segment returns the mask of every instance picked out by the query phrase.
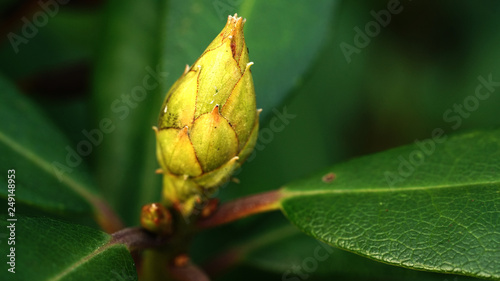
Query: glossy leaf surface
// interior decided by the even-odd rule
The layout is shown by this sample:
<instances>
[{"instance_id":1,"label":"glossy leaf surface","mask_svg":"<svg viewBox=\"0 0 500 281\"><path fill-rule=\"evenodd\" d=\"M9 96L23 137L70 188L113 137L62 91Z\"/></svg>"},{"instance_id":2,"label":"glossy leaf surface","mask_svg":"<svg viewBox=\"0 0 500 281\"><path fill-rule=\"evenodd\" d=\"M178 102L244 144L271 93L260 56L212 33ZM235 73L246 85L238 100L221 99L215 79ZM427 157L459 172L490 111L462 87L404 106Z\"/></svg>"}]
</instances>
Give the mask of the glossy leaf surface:
<instances>
[{"instance_id":1,"label":"glossy leaf surface","mask_svg":"<svg viewBox=\"0 0 500 281\"><path fill-rule=\"evenodd\" d=\"M290 184L283 189L282 210L290 220L306 233L322 241L376 260L409 268L495 279L500 279L500 229L499 219L500 209L500 130L474 132L452 137L444 135L433 140L426 140L410 145L354 160L338 165L305 180Z\"/></svg>"}]
</instances>

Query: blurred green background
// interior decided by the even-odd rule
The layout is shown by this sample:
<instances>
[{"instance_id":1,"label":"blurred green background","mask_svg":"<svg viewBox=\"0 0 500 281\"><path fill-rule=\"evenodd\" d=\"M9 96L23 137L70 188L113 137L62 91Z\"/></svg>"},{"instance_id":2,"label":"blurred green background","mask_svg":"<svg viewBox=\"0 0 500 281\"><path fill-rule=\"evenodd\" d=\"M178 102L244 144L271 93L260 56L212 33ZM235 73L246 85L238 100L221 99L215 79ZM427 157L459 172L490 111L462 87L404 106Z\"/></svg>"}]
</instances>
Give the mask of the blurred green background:
<instances>
[{"instance_id":1,"label":"blurred green background","mask_svg":"<svg viewBox=\"0 0 500 281\"><path fill-rule=\"evenodd\" d=\"M269 128L266 135L261 135L255 158L245 164L237 176L241 183L225 185L218 194L222 201L277 188L326 166L358 156L376 152L431 137L433 128L443 128L447 134L479 128L495 127L499 125L500 88L478 105L456 129L442 115L475 93L479 76L500 82L500 2L483 0L480 5L472 1L289 1L216 0L202 1L96 1L72 1L45 8L55 12L45 20L38 14L45 9L36 1L2 1L0 5L1 21L0 72L43 109L46 114L75 145L84 138L81 131L96 128L102 118L111 117L116 127L84 160L105 197L129 225L137 225L140 205L160 199L160 177L155 175L154 136L152 131L164 94L182 72L185 64L192 64L224 25L227 15L237 12L247 19L245 33L257 92L257 105L264 109L261 119L261 128ZM207 232L199 236L193 248L194 260L205 261L209 255L239 242L247 243L251 233L263 233L285 223L280 214L258 216ZM166 77L121 120L112 109L112 104L140 84L147 73L146 67L163 72ZM388 23L347 59L340 46L345 43L356 47L356 27L365 32L366 25L375 21L373 14L388 9L388 5L398 5L400 12L392 15ZM296 249L295 253L308 252L311 239L287 229L292 237L299 237L280 249ZM266 254L252 254L242 257L244 267L267 271ZM285 110L294 116L282 130L271 129L269 121ZM358 274L360 279L372 277L343 267L334 276ZM30 31L23 18L38 24ZM227 232L235 233L236 241L227 242ZM284 267L275 266L278 279ZM388 280L386 275L379 274L379 280Z\"/></svg>"}]
</instances>

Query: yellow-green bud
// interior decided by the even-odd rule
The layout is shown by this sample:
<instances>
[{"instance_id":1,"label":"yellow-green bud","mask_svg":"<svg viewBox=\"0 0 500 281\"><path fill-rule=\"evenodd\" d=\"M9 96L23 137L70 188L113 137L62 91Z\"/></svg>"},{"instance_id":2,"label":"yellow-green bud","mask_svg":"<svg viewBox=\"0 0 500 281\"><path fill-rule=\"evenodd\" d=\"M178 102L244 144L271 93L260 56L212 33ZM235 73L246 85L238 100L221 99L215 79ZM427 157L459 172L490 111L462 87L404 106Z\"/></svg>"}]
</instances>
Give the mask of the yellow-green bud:
<instances>
[{"instance_id":1,"label":"yellow-green bud","mask_svg":"<svg viewBox=\"0 0 500 281\"><path fill-rule=\"evenodd\" d=\"M256 109L255 94L250 67L253 63L249 62L248 51L243 34L243 27L245 20L236 16L229 16L226 25L193 65L186 70L170 89L162 106L159 118L158 128L154 128L157 136L157 157L164 177L163 195L166 205L175 205L185 216L190 214L195 202L206 199L207 195L227 180L252 152L258 135L258 113Z\"/></svg>"},{"instance_id":2,"label":"yellow-green bud","mask_svg":"<svg viewBox=\"0 0 500 281\"><path fill-rule=\"evenodd\" d=\"M172 217L169 211L162 205L158 203L151 203L143 206L141 210L141 214L140 218L141 226L151 232L164 235L172 232Z\"/></svg>"}]
</instances>

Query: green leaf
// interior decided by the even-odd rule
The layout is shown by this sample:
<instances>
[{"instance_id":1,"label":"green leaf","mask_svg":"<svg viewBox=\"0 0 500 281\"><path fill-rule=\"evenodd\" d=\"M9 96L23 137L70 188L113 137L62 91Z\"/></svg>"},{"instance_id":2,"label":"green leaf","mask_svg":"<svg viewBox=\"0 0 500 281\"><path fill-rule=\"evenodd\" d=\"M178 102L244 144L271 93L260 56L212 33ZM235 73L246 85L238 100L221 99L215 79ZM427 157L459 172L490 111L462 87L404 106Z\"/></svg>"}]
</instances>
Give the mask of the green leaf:
<instances>
[{"instance_id":1,"label":"green leaf","mask_svg":"<svg viewBox=\"0 0 500 281\"><path fill-rule=\"evenodd\" d=\"M94 229L78 225L65 223L47 218L18 217L16 222L10 222L3 215L0 223L2 231L15 229L15 239L9 241L15 241L15 245L2 246L2 254L10 255L14 247L15 263L15 273L6 272L10 265L4 266L2 275L9 277L5 280L49 280L53 281L60 280L137 280L137 276L132 258L126 246L112 242L110 235ZM14 224L16 228L6 228ZM2 245L7 245L6 241L2 241ZM12 236L10 231L7 235Z\"/></svg>"},{"instance_id":2,"label":"green leaf","mask_svg":"<svg viewBox=\"0 0 500 281\"><path fill-rule=\"evenodd\" d=\"M453 280L453 276L428 272L410 270L373 261L322 243L304 234L291 225L284 225L281 220L274 220L271 228L264 223L265 230L259 235L255 235L242 243L238 243L229 250L232 260L237 266L229 274L224 276L224 280L237 280L235 274L241 274L240 269L247 268L254 272L262 272L268 275L274 275L274 280L343 280L348 275L350 280L405 280L409 281L426 280L442 281L446 279ZM460 280L478 280L473 278L460 277ZM255 279L255 275L251 274L247 280ZM268 278L260 280L273 280Z\"/></svg>"},{"instance_id":3,"label":"green leaf","mask_svg":"<svg viewBox=\"0 0 500 281\"><path fill-rule=\"evenodd\" d=\"M306 233L322 241L357 254L398 266L445 273L452 273L492 279L500 279L500 226L499 222L500 206L500 130L475 132L452 137L445 135L438 138L423 140L411 145L350 161L333 167L307 179L288 185L283 189L282 210L290 220ZM324 177L330 173L334 173L334 179Z\"/></svg>"},{"instance_id":4,"label":"green leaf","mask_svg":"<svg viewBox=\"0 0 500 281\"><path fill-rule=\"evenodd\" d=\"M94 80L94 95L98 122L103 118L111 118L116 129L105 136L103 144L99 147L95 167L100 183L107 191L107 196L126 218L129 224L137 224L140 205L160 199L160 176L153 174L157 167L152 126L156 124L162 101L168 89L182 73L186 64L192 64L224 26L228 15L237 12L248 20L245 26L245 38L250 51L250 59L257 64L252 68L257 96L257 105L264 109L262 120L273 113L271 109L283 102L307 71L326 34L333 9L333 1L316 1L305 5L282 0L269 3L246 1L232 5L225 4L221 6L221 1L208 2L192 1L171 1L160 4L155 1L138 2L111 1L108 8L108 24ZM152 86L147 87L144 78ZM276 15L280 16L280 21L276 21ZM283 10L284 4L290 9ZM130 202L129 198L135 198L134 202Z\"/></svg>"},{"instance_id":5,"label":"green leaf","mask_svg":"<svg viewBox=\"0 0 500 281\"><path fill-rule=\"evenodd\" d=\"M0 168L2 172L0 176L2 182L7 183L7 170L15 169L15 199L33 207L56 213L70 212L90 215L94 212L92 205L100 204L98 193L87 172L81 156L76 152L79 148L69 144L66 139L40 111L36 106L23 96L8 82L0 77L0 93L2 102L0 104L0 117L2 121L0 125ZM1 188L0 196L6 198L9 194L7 188Z\"/></svg>"},{"instance_id":6,"label":"green leaf","mask_svg":"<svg viewBox=\"0 0 500 281\"><path fill-rule=\"evenodd\" d=\"M103 142L96 149L94 171L106 198L124 218L129 225L138 224L141 204L160 201L161 177L153 172L158 168L155 152L155 140L152 128L156 121L162 101L159 86L165 79L165 74L159 67L159 47L162 41L160 37L160 17L164 15L164 6L157 1L127 1L109 1L106 12L107 24L96 66L93 89L95 128L100 128L101 120L111 120L113 129L104 134Z\"/></svg>"}]
</instances>

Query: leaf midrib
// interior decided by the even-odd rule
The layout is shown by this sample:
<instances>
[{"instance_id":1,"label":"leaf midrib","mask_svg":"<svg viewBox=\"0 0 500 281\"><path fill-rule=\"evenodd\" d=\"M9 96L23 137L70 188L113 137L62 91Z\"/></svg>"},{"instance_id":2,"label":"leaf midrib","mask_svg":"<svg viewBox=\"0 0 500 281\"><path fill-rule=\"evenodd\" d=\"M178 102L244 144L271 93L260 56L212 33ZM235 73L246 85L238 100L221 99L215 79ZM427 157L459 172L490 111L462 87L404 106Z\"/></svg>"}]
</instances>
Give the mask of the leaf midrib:
<instances>
[{"instance_id":1,"label":"leaf midrib","mask_svg":"<svg viewBox=\"0 0 500 281\"><path fill-rule=\"evenodd\" d=\"M57 178L57 177L52 171L52 166L47 162L38 156L30 150L20 145L15 142L10 138L1 132L0 133L0 141L17 153L19 154L31 162L51 176L59 180L66 185L72 190L83 197L92 204L96 200L96 196L88 191L89 188L76 181L72 178L63 175L61 179Z\"/></svg>"},{"instance_id":2,"label":"leaf midrib","mask_svg":"<svg viewBox=\"0 0 500 281\"><path fill-rule=\"evenodd\" d=\"M342 189L330 189L314 190L302 191L288 190L286 186L282 192L282 200L299 196L310 196L328 194L345 194L368 193L400 192L411 191L426 191L438 189L443 189L450 188L450 189L463 187L486 186L494 185L500 183L500 181L491 181L489 182L467 183L462 184L450 185L422 186L408 187L386 188L364 188Z\"/></svg>"},{"instance_id":3,"label":"leaf midrib","mask_svg":"<svg viewBox=\"0 0 500 281\"><path fill-rule=\"evenodd\" d=\"M108 242L105 244L99 247L87 255L83 257L67 267L67 268L58 274L51 278L47 279L47 281L54 281L61 280L80 266L87 262L96 257L100 254L106 251L106 250L119 244L115 243L111 241L111 238L109 238Z\"/></svg>"}]
</instances>

